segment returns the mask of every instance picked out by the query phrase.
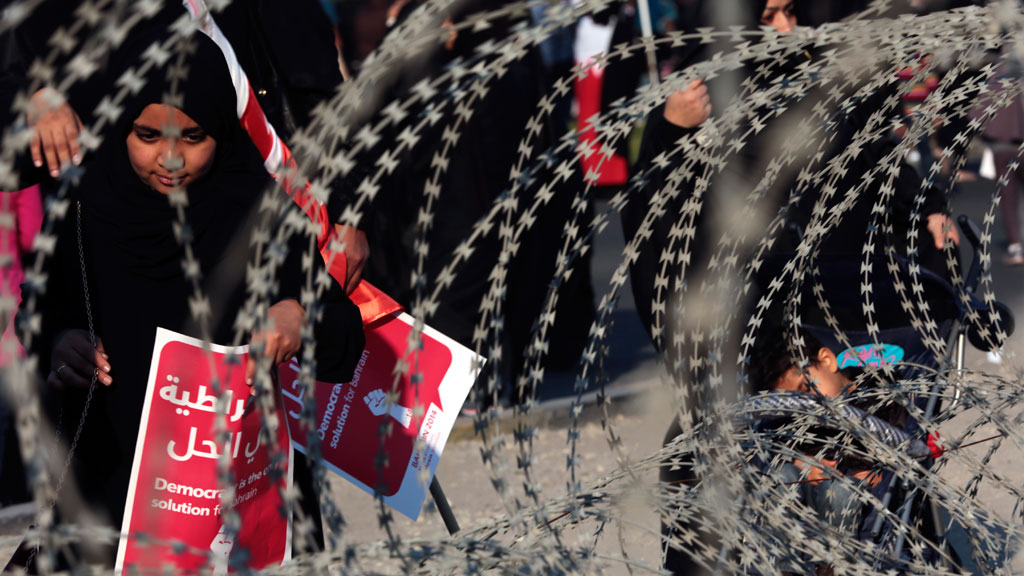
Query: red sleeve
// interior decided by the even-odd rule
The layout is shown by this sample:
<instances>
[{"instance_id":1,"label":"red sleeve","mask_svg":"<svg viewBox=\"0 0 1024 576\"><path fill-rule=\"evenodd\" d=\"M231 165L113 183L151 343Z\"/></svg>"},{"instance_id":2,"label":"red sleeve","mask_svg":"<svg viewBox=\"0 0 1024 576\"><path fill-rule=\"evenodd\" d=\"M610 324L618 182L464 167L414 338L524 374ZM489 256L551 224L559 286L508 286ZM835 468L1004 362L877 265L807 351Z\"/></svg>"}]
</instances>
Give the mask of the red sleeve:
<instances>
[{"instance_id":1,"label":"red sleeve","mask_svg":"<svg viewBox=\"0 0 1024 576\"><path fill-rule=\"evenodd\" d=\"M43 217L43 212L41 200L41 194L39 185L34 185L12 194L11 202L12 210L16 217L17 239L19 251L24 254L32 251L34 240L41 228Z\"/></svg>"}]
</instances>

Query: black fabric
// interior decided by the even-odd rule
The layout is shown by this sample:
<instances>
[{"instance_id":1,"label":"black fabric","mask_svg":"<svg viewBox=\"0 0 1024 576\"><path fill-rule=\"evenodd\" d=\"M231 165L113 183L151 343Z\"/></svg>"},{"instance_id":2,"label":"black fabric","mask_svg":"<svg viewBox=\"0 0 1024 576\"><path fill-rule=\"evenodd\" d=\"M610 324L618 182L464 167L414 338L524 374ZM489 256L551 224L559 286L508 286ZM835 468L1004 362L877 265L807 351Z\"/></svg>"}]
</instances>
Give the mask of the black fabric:
<instances>
[{"instance_id":1,"label":"black fabric","mask_svg":"<svg viewBox=\"0 0 1024 576\"><path fill-rule=\"evenodd\" d=\"M778 136L772 128L782 124L770 122L768 128L747 143L741 152L726 156L726 172L742 189L715 186L726 179L714 180L696 222L696 236L690 247L693 253L689 271L704 270L718 239L711 237L708 223L726 208L725 195L741 198L750 192L777 151L770 149L772 138ZM655 292L654 278L660 269L661 248L668 245L669 230L690 196L689 183L684 183L675 200L669 203L665 215L655 221L652 237L641 246L640 257L631 267L631 283L638 312L649 332L652 320L651 307ZM852 209L824 241L821 252L825 254L859 254L871 216L871 209L878 196L879 184L885 177L884 173L876 176L874 185L867 187ZM896 193L889 203L893 233L884 240L893 242L898 251L905 254L915 199L921 189L921 180L911 166L901 162L894 183ZM824 157L807 168L822 170L829 160L847 147L872 112L885 109L883 102L888 93L880 92L869 99L856 102L852 110L835 113L831 119L834 125L822 127L835 138L827 148ZM679 139L697 132L673 125L664 118L664 105L651 112L643 134L640 153L634 174L646 173L658 155L671 150ZM668 184L668 175L681 159L662 169L657 167L645 178L643 187L634 194L621 214L627 240L634 236L649 208L650 197ZM918 259L928 267L945 276L945 255L934 248L930 235L925 228L927 214L946 212L946 199L941 190L931 187L926 190L917 235ZM877 165L897 144L884 136L871 142L850 164L848 172L838 182L832 205L836 205L845 191L859 184L862 176ZM785 205L796 184L796 172L791 172L778 179L763 201L763 209L773 215ZM811 211L820 191L811 186L799 201L787 208L786 220L798 230L803 230L811 218ZM783 119L808 112L820 96L816 90L805 101L782 103L789 107ZM771 249L778 254L792 253L796 246L791 234L780 234ZM756 115L765 118L775 113L764 109ZM678 263L669 268L670 277L678 272ZM877 242L875 247L880 251L886 243ZM796 165L797 171L806 165Z\"/></svg>"},{"instance_id":2,"label":"black fabric","mask_svg":"<svg viewBox=\"0 0 1024 576\"><path fill-rule=\"evenodd\" d=\"M256 0L231 3L215 16L215 20L234 49L239 62L249 78L254 92L268 119L285 142L291 145L300 166L315 167L321 158L304 156L294 145L291 135L309 125L315 108L331 99L343 81L339 67L338 54L330 21L317 0ZM335 222L344 209L354 201L356 188L366 171L360 166L350 174L332 180L328 205L328 217Z\"/></svg>"},{"instance_id":3,"label":"black fabric","mask_svg":"<svg viewBox=\"0 0 1024 576\"><path fill-rule=\"evenodd\" d=\"M246 72L261 105L271 122L286 141L291 134L285 115L285 102L297 128L307 125L315 105L330 99L342 81L333 34L328 18L316 0L257 0L249 2L233 2L215 15L215 19L234 49L241 65Z\"/></svg>"},{"instance_id":4,"label":"black fabric","mask_svg":"<svg viewBox=\"0 0 1024 576\"><path fill-rule=\"evenodd\" d=\"M192 320L189 302L194 290L181 269L185 250L175 242L173 226L176 216L166 197L143 185L128 162L124 137L139 110L159 100L167 88L163 69L150 78L151 85L125 108L130 110L90 164L74 199L81 205L81 233L95 330L109 355L114 385L97 387L75 458L75 473L84 497L114 526L120 526L157 326L199 337L204 334ZM268 178L257 151L236 120L234 95L221 53L207 38L195 34L195 54L188 59L189 73L182 83L181 109L203 127L218 143L212 172L189 188L186 215L195 254L201 265L203 293L210 298L212 310L210 329L214 343L235 344L235 316L244 304L250 238L256 225L274 228L280 223L259 221L254 212ZM45 353L61 329L86 328L84 290L79 264L74 205L60 231L43 308ZM324 316L314 332L317 339L316 377L329 381L348 381L364 344L359 312L334 282L319 305ZM301 254L308 246L308 238L295 236L280 272L276 297L297 297L306 275L301 269ZM81 415L82 390L55 391L54 415L63 407L65 431ZM324 265L317 253L312 258L315 267ZM48 372L49 362L40 364L42 372ZM242 333L243 344L250 334Z\"/></svg>"},{"instance_id":5,"label":"black fabric","mask_svg":"<svg viewBox=\"0 0 1024 576\"><path fill-rule=\"evenodd\" d=\"M458 142L447 152L450 162L440 178L441 191L426 238L424 273L428 293L462 241L510 187L509 178L526 126L543 95L540 57L533 49L523 59L512 63L503 76L491 80L486 95L474 104L472 118L460 125ZM573 191L583 188L579 172L567 182L561 182L554 197L536 213L532 227L522 235L517 256L506 265L497 261L502 246L497 225L475 240L471 256L456 269L456 280L440 293L437 309L427 320L430 325L470 348L481 305L497 265L507 270L501 360L503 382L514 383L523 363L524 353L554 273L558 251L563 244L566 222L572 213ZM450 117L429 126L416 146L400 158L399 168L384 182L369 215L367 230L373 253L365 272L365 278L408 307L415 301L415 287L411 284L417 264L417 209L425 203L424 188L436 171L431 159L445 147L441 135L455 118ZM571 368L578 359L595 313L587 253L575 264L572 275L560 289L555 323L546 334L551 346L543 362L551 370ZM461 31L452 50L441 48L420 66L406 70L384 102L400 97L422 79L441 72L455 58L471 59L480 44L505 38L519 21L500 19L484 31ZM537 184L551 180L560 159L530 175L531 184L521 187L515 225L535 199ZM557 141L552 126L547 125L533 141L534 150L542 152ZM488 6L483 1L463 5L461 14L471 14ZM516 396L510 384L503 384L503 394Z\"/></svg>"}]
</instances>

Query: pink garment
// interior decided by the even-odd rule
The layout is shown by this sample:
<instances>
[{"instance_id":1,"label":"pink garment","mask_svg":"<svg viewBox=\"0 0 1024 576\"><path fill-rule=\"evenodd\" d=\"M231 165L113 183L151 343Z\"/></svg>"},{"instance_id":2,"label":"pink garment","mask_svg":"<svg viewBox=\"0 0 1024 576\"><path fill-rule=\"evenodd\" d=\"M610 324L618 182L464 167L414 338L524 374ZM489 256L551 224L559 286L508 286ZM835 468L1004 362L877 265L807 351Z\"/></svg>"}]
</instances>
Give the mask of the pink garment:
<instances>
[{"instance_id":1,"label":"pink garment","mask_svg":"<svg viewBox=\"0 0 1024 576\"><path fill-rule=\"evenodd\" d=\"M20 286L24 279L24 271L22 267L22 255L32 251L35 237L41 227L43 216L40 188L37 184L28 188L15 192L0 192L0 298L13 297L19 306L21 301L21 290ZM5 319L5 326L3 334L0 338L0 367L10 362L8 351L12 342L16 344L19 356L25 352L16 339L13 326L14 312L9 317Z\"/></svg>"}]
</instances>

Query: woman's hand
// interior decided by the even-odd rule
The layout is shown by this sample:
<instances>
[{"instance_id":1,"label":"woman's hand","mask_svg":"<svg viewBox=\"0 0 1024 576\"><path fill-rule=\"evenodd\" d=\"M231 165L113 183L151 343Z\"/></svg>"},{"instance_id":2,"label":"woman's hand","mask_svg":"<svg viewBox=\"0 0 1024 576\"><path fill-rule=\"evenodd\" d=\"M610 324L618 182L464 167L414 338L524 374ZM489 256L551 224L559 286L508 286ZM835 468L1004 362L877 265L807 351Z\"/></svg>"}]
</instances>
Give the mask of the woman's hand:
<instances>
[{"instance_id":1,"label":"woman's hand","mask_svg":"<svg viewBox=\"0 0 1024 576\"><path fill-rule=\"evenodd\" d=\"M77 114L58 92L51 88L44 88L34 93L31 99L31 107L27 118L29 126L34 130L30 145L33 162L36 167L42 167L45 161L50 175L56 179L62 167L81 163L82 155L79 139L81 128L81 122Z\"/></svg>"},{"instance_id":2,"label":"woman's hand","mask_svg":"<svg viewBox=\"0 0 1024 576\"><path fill-rule=\"evenodd\" d=\"M711 115L712 109L707 88L700 78L689 83L689 88L674 93L668 97L664 112L665 119L678 126L688 129L696 128L705 122Z\"/></svg>"},{"instance_id":3,"label":"woman's hand","mask_svg":"<svg viewBox=\"0 0 1024 576\"><path fill-rule=\"evenodd\" d=\"M288 299L277 303L268 310L269 329L253 333L251 344L263 343L264 348L263 355L273 360L271 365L274 369L280 364L288 360L299 352L301 345L301 329L305 322L305 310L295 299ZM246 371L246 383L252 386L259 362L250 357Z\"/></svg>"},{"instance_id":4,"label":"woman's hand","mask_svg":"<svg viewBox=\"0 0 1024 576\"><path fill-rule=\"evenodd\" d=\"M48 376L47 383L55 387L68 386L80 388L88 388L95 373L99 382L106 386L112 385L112 378L109 374L111 368L100 337L96 338L97 346L93 348L88 332L80 329L72 329L64 332L59 335L51 357L51 371Z\"/></svg>"}]
</instances>

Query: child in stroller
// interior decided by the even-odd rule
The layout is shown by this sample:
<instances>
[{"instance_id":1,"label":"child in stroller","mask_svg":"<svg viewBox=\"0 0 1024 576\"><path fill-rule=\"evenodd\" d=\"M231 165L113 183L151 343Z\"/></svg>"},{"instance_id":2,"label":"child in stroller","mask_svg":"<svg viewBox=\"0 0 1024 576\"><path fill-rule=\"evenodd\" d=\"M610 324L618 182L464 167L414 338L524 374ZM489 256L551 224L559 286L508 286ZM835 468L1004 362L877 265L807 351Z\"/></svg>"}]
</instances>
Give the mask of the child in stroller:
<instances>
[{"instance_id":1,"label":"child in stroller","mask_svg":"<svg viewBox=\"0 0 1024 576\"><path fill-rule=\"evenodd\" d=\"M752 402L762 417L754 426L759 434L769 434L782 423L790 419L784 416L792 407L811 406L824 399L849 400L842 407L863 418L871 418L875 427L892 426L896 431L907 422L907 412L897 405L874 406L869 399L870 394L855 395L860 384L862 392L874 385L863 375L866 367L880 368L885 362L897 362L903 355L902 349L894 345L862 345L836 351L824 345L805 327L797 330L806 352L807 365L801 369L793 344L783 331L763 341L756 353L750 376L756 388L767 392ZM772 475L782 484L796 491L802 504L811 510L823 524L848 537L859 538L863 505L856 497L857 490L870 492L878 486L882 477L877 467L852 453L840 449L839 433L824 426L815 426L800 436L822 438L824 442L809 440L796 441L793 450L807 455L782 462ZM804 568L784 560L779 567L785 573L802 573ZM817 574L832 573L828 564L815 567ZM768 474L768 462L754 462Z\"/></svg>"},{"instance_id":2,"label":"child in stroller","mask_svg":"<svg viewBox=\"0 0 1024 576\"><path fill-rule=\"evenodd\" d=\"M983 350L996 349L1013 331L1013 319L1007 307L987 297L984 301L973 294L984 270L978 231L962 216L959 225L975 251L967 276L957 287L913 263L880 255L820 255L802 268L809 272L798 293L791 291L784 304L800 302L798 309L774 322L791 330L788 342L764 325L778 317L768 313L764 324L751 323L755 347L740 358L745 368L741 382L751 394L719 413L732 424L711 417L683 426L678 417L666 437L666 452L660 473L666 501L661 529L666 565L676 573L695 573L699 569L732 573L828 572L831 566L875 573L919 573L939 564L949 571L967 565L959 561L965 551L977 560L977 550L952 550L946 537L950 516L943 516L944 499L929 478L938 449L930 450L928 431L958 412L965 341ZM797 379L796 385L810 392L769 391L802 358L816 359L822 348L829 348L848 381L839 381L838 394L826 398L822 377ZM790 258L783 255L762 264L758 275L762 293L779 277ZM827 507L819 508L807 487L815 485L827 504L831 487L834 525L821 519L830 518ZM820 346L792 331L797 317L803 332L813 334ZM836 485L850 488L849 507L836 492ZM789 463L793 478L779 476ZM841 474L869 470L859 478ZM774 352L758 344L775 342ZM724 502L736 514L722 514ZM809 464L802 468L793 463L797 459Z\"/></svg>"},{"instance_id":3,"label":"child in stroller","mask_svg":"<svg viewBox=\"0 0 1024 576\"><path fill-rule=\"evenodd\" d=\"M756 390L766 392L749 398L741 409L755 436L781 431L772 441L785 446L772 457L754 463L799 494L799 499L823 525L860 542L872 541L865 559L879 570L905 571L908 560L958 562L955 553L948 550L938 510L913 488L914 469L927 470L941 453L936 437L926 433L924 424L939 416L943 398L952 399L949 376L963 368L963 344L968 340L981 350L995 349L1013 330L1013 318L1004 304L983 301L972 295L981 273L976 229L962 216L960 224L976 252L962 291L926 270L918 269L930 322L922 322L908 307L885 272L875 273L870 291L862 286L864 263L858 258L820 262L815 280L818 301L826 300L840 318L829 327L804 325L786 335L762 338L752 357L748 375ZM881 443L904 454L914 463L909 469L893 469L874 457L869 446ZM865 293L872 294L876 322L871 333L862 328L870 318L857 317ZM780 562L782 570L806 573L810 565L792 562L796 557ZM910 531L926 541L914 545L913 560L904 545ZM905 279L910 275L906 261L899 261L895 273ZM829 565L820 563L809 572L830 573ZM876 272L885 270L883 261L869 263ZM797 353L809 360L801 370L796 357ZM836 333L835 325L860 328ZM794 418L803 420L802 426L792 426Z\"/></svg>"}]
</instances>

